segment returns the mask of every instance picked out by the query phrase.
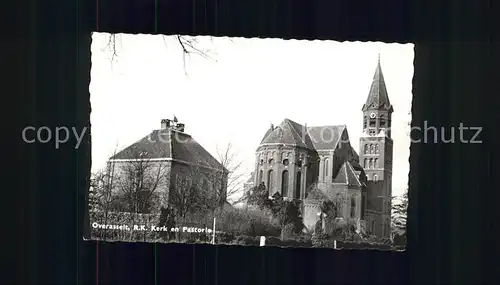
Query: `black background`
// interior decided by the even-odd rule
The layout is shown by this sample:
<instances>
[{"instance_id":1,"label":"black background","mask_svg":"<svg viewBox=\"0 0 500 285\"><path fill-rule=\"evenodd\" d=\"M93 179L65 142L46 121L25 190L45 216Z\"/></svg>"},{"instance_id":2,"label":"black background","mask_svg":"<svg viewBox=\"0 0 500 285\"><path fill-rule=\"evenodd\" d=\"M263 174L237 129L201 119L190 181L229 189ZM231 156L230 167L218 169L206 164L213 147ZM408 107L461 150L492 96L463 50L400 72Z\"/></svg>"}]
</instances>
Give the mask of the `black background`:
<instances>
[{"instance_id":1,"label":"black background","mask_svg":"<svg viewBox=\"0 0 500 285\"><path fill-rule=\"evenodd\" d=\"M498 111L495 107L498 58L492 54L500 48L493 23L494 2L480 1L391 1L206 0L113 0L83 1L67 0L62 1L34 1L18 3L25 6L4 18L13 21L1 44L7 71L3 77L5 90L15 89L15 94L5 94L5 138L13 138L13 143L5 146L5 155L15 155L6 167L4 205L6 225L2 227L2 235L12 240L2 243L7 249L1 252L8 259L5 265L7 280L1 284L172 284L424 284L495 284L498 266L495 228L498 214L496 207L498 187L492 178L495 169L493 130ZM90 135L76 152L72 141L57 150L51 144L24 144L21 138L21 130L27 126L64 126L82 128L90 125L90 107L89 96L91 31L123 33L172 34L309 39L327 39L341 41L415 42L413 125L458 126L460 122L467 126L482 126L481 144L412 144L409 199L408 249L405 253L369 251L337 251L325 249L291 249L187 245L103 243L82 240L84 199L90 168ZM20 203L10 202L12 194Z\"/></svg>"}]
</instances>

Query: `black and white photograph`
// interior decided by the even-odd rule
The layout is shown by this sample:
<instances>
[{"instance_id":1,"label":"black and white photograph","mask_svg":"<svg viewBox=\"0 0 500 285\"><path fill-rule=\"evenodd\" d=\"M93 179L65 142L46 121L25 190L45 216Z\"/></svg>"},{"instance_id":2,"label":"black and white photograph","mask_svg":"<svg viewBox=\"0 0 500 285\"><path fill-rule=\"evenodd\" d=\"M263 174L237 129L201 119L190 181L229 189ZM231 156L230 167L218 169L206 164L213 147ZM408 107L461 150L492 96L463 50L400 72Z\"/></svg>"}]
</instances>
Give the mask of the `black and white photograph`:
<instances>
[{"instance_id":1,"label":"black and white photograph","mask_svg":"<svg viewBox=\"0 0 500 285\"><path fill-rule=\"evenodd\" d=\"M348 249L405 250L406 245L406 218L407 214L414 45L377 42L345 42L197 36L92 33L90 94L91 108L91 179L88 191L88 236L91 240L133 242L207 244Z\"/></svg>"}]
</instances>

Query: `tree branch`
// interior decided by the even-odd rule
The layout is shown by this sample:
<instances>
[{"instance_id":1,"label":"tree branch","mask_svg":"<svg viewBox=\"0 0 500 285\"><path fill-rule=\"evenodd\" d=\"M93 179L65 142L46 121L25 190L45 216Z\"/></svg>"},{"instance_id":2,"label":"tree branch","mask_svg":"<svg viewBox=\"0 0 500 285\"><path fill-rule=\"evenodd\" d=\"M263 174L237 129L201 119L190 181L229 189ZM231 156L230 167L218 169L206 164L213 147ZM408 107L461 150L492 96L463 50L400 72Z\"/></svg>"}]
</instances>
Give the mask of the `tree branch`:
<instances>
[{"instance_id":1,"label":"tree branch","mask_svg":"<svg viewBox=\"0 0 500 285\"><path fill-rule=\"evenodd\" d=\"M180 46L182 50L183 64L184 72L187 77L186 62L186 56L190 56L191 54L195 54L203 58L213 60L210 54L215 54L211 49L204 50L199 48L199 42L197 37L185 36L180 35L176 35L175 38ZM116 45L117 43L117 34L109 34L108 42L106 46L111 52L111 63L113 63L118 56L118 53ZM165 45L168 49L167 38L165 35L162 35L162 38Z\"/></svg>"}]
</instances>

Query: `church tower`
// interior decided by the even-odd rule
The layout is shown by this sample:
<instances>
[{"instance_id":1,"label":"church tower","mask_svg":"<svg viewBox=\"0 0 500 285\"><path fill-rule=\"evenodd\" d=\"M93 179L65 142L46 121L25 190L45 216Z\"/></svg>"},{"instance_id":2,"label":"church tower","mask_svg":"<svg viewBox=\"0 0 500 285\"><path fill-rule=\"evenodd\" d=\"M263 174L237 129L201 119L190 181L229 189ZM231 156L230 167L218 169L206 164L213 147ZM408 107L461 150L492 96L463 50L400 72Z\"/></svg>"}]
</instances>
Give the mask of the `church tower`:
<instances>
[{"instance_id":1,"label":"church tower","mask_svg":"<svg viewBox=\"0 0 500 285\"><path fill-rule=\"evenodd\" d=\"M360 138L360 163L364 169L368 181L366 192L363 194L366 201L365 220L369 231L378 236L386 237L390 236L391 214L392 178L393 141L391 137L391 120L393 108L389 100L380 62L380 54L379 57L372 83L369 92L368 97L362 108L363 116L363 133Z\"/></svg>"}]
</instances>

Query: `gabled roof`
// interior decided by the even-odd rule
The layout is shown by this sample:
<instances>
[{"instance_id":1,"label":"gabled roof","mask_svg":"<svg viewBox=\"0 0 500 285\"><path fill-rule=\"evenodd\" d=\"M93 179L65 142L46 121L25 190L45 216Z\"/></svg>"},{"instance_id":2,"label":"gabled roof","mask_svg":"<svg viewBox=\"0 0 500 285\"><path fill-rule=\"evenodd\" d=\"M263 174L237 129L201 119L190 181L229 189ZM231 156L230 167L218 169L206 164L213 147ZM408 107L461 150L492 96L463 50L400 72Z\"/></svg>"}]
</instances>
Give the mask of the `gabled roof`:
<instances>
[{"instance_id":1,"label":"gabled roof","mask_svg":"<svg viewBox=\"0 0 500 285\"><path fill-rule=\"evenodd\" d=\"M359 161L359 156L358 154L352 146L350 144L350 146L353 156L356 161Z\"/></svg>"},{"instance_id":2,"label":"gabled roof","mask_svg":"<svg viewBox=\"0 0 500 285\"><path fill-rule=\"evenodd\" d=\"M389 100L388 96L385 82L381 68L380 62L380 58L379 58L375 72L366 103L364 104L362 109L363 111L372 110L378 110L383 109L392 111L392 106Z\"/></svg>"},{"instance_id":3,"label":"gabled roof","mask_svg":"<svg viewBox=\"0 0 500 285\"><path fill-rule=\"evenodd\" d=\"M271 127L267 130L265 135L264 136L261 141L261 145L267 137L268 137L271 132L273 132L274 128L271 124Z\"/></svg>"},{"instance_id":4,"label":"gabled roof","mask_svg":"<svg viewBox=\"0 0 500 285\"><path fill-rule=\"evenodd\" d=\"M190 135L176 130L168 129L155 130L147 136L129 146L110 158L114 160L133 159L151 159L168 158L187 162L202 167L206 167L216 169L224 169L227 173L227 169L195 140Z\"/></svg>"},{"instance_id":5,"label":"gabled roof","mask_svg":"<svg viewBox=\"0 0 500 285\"><path fill-rule=\"evenodd\" d=\"M346 125L316 126L306 127L289 119L284 119L280 125L272 129L268 129L260 144L279 144L292 145L305 148L312 150L332 150L337 148L344 132L346 132Z\"/></svg>"},{"instance_id":6,"label":"gabled roof","mask_svg":"<svg viewBox=\"0 0 500 285\"><path fill-rule=\"evenodd\" d=\"M342 166L339 171L336 177L334 178L333 183L342 184L350 186L357 186L361 188L362 184L359 180L355 170L349 161L346 161Z\"/></svg>"},{"instance_id":7,"label":"gabled roof","mask_svg":"<svg viewBox=\"0 0 500 285\"><path fill-rule=\"evenodd\" d=\"M363 167L360 165L359 160L359 156L352 146L351 147L350 145L353 156L351 160L349 160L354 170L358 171L359 170L363 170Z\"/></svg>"},{"instance_id":8,"label":"gabled roof","mask_svg":"<svg viewBox=\"0 0 500 285\"><path fill-rule=\"evenodd\" d=\"M346 125L333 125L331 126L320 126L308 127L308 133L316 150L331 150L336 149L341 139L342 135L346 129Z\"/></svg>"},{"instance_id":9,"label":"gabled roof","mask_svg":"<svg viewBox=\"0 0 500 285\"><path fill-rule=\"evenodd\" d=\"M268 130L265 136L261 142L261 144L278 144L293 145L309 149L314 149L314 146L311 140L307 135L306 128L299 124L289 119L284 119L282 123L278 126L272 129L273 130Z\"/></svg>"},{"instance_id":10,"label":"gabled roof","mask_svg":"<svg viewBox=\"0 0 500 285\"><path fill-rule=\"evenodd\" d=\"M110 159L135 159L142 158L147 159L168 158L172 158L170 144L171 136L168 130L154 130L153 132L146 136L112 156Z\"/></svg>"}]
</instances>

